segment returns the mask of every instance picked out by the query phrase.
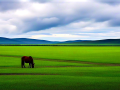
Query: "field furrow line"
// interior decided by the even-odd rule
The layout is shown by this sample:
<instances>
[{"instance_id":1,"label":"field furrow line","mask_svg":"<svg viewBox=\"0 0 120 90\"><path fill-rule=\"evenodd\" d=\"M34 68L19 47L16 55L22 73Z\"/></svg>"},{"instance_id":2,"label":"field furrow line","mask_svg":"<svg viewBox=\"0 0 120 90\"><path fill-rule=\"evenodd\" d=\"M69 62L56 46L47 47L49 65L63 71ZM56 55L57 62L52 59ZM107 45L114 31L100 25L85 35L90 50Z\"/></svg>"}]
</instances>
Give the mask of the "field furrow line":
<instances>
[{"instance_id":1,"label":"field furrow line","mask_svg":"<svg viewBox=\"0 0 120 90\"><path fill-rule=\"evenodd\" d=\"M52 59L48 59L38 58L34 58L33 56L34 60L48 61L61 62L75 63L89 64L92 64L106 66L120 66L120 64L118 63L100 63L94 62L84 61L70 60L66 60ZM21 58L23 56L14 56L4 55L0 55L2 57L10 57Z\"/></svg>"}]
</instances>

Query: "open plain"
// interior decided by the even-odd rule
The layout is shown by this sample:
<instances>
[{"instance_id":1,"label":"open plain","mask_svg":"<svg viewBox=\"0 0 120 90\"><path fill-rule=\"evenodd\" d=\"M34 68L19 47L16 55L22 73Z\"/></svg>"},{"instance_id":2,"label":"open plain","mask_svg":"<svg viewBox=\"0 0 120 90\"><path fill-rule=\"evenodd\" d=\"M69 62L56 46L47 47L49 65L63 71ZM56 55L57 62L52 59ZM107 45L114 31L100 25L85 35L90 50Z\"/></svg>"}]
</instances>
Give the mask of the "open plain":
<instances>
[{"instance_id":1,"label":"open plain","mask_svg":"<svg viewBox=\"0 0 120 90\"><path fill-rule=\"evenodd\" d=\"M0 46L0 90L119 90L120 88L120 47L118 46ZM27 68L21 68L21 57L24 56L32 56L34 60L35 66L35 68L28 68L28 64L25 64Z\"/></svg>"}]
</instances>

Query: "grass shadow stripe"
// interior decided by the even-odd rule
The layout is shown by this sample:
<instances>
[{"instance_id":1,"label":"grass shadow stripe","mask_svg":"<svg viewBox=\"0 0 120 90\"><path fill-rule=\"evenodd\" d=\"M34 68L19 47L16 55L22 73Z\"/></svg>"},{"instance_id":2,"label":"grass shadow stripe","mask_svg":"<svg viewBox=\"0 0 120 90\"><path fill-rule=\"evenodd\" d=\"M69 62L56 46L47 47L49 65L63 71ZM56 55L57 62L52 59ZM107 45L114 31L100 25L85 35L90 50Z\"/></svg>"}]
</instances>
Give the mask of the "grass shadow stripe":
<instances>
[{"instance_id":1,"label":"grass shadow stripe","mask_svg":"<svg viewBox=\"0 0 120 90\"><path fill-rule=\"evenodd\" d=\"M99 67L97 66L71 66L67 65L69 66L37 66L34 68L56 68L69 67Z\"/></svg>"},{"instance_id":2,"label":"grass shadow stripe","mask_svg":"<svg viewBox=\"0 0 120 90\"><path fill-rule=\"evenodd\" d=\"M61 75L59 74L53 74L41 73L0 73L0 75Z\"/></svg>"},{"instance_id":3,"label":"grass shadow stripe","mask_svg":"<svg viewBox=\"0 0 120 90\"><path fill-rule=\"evenodd\" d=\"M89 64L99 65L106 66L120 66L120 64L118 63L100 63L94 62L84 61L70 60L66 60L52 59L48 59L38 58L34 58L35 60L48 61L62 62L75 63Z\"/></svg>"}]
</instances>

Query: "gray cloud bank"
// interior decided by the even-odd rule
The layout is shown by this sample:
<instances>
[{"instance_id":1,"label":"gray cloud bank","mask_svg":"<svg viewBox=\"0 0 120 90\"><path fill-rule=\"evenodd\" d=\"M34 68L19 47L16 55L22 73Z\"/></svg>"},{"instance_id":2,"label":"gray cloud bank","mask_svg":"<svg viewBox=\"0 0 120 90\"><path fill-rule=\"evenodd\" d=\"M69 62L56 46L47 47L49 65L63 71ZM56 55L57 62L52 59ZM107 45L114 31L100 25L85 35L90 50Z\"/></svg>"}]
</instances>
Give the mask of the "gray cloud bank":
<instances>
[{"instance_id":1,"label":"gray cloud bank","mask_svg":"<svg viewBox=\"0 0 120 90\"><path fill-rule=\"evenodd\" d=\"M22 5L20 1L18 0L0 0L0 11L5 11L15 9L21 8Z\"/></svg>"},{"instance_id":2,"label":"gray cloud bank","mask_svg":"<svg viewBox=\"0 0 120 90\"><path fill-rule=\"evenodd\" d=\"M109 4L114 5L120 4L120 0L96 0L94 1L99 1L100 2Z\"/></svg>"}]
</instances>

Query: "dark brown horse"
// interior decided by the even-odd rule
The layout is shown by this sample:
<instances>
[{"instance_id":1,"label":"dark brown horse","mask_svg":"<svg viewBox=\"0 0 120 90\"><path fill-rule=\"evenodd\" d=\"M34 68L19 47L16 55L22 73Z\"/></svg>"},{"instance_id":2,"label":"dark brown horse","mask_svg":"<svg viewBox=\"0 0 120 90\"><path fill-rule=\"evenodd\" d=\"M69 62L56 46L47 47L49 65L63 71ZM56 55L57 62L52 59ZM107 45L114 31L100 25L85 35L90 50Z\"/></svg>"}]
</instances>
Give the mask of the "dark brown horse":
<instances>
[{"instance_id":1,"label":"dark brown horse","mask_svg":"<svg viewBox=\"0 0 120 90\"><path fill-rule=\"evenodd\" d=\"M34 68L33 58L31 56L27 57L28 56L23 56L21 59L21 67L23 68L24 67L25 69L25 63L29 63L30 69L31 67Z\"/></svg>"}]
</instances>

